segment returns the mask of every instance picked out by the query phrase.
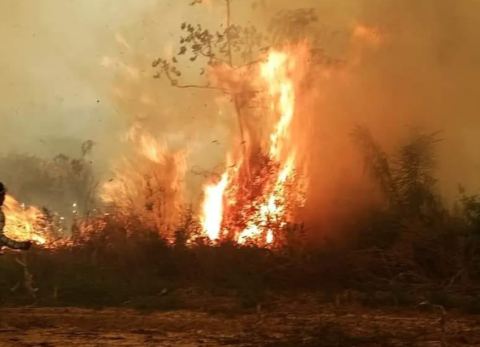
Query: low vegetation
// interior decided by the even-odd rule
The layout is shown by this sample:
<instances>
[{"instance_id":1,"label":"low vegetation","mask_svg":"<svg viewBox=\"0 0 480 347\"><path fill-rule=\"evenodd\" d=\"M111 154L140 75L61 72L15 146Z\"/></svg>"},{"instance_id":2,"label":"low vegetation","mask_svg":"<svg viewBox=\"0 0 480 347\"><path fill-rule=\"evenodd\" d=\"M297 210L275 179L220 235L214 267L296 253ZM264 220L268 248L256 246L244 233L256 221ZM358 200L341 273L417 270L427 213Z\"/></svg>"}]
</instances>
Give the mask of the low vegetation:
<instances>
[{"instance_id":1,"label":"low vegetation","mask_svg":"<svg viewBox=\"0 0 480 347\"><path fill-rule=\"evenodd\" d=\"M48 305L106 306L124 305L147 309L175 309L187 304L183 294L188 287L204 293L237 296L242 307L255 307L263 302L269 294L303 290L318 292L323 300L338 303L378 306L417 305L422 302L447 308L456 308L472 313L480 312L480 297L477 290L480 282L480 197L468 194L461 188L455 209L446 208L436 190L434 153L439 134L419 134L392 155L387 155L366 128L356 128L354 138L364 158L367 168L384 199L356 224L357 231L347 240L322 246L313 246L307 241L308 233L300 227L291 227L286 230L283 244L274 249L226 242L214 245L202 239L187 245L188 235L197 226L188 215L184 227L176 231L174 242L168 242L155 230L151 230L132 220L127 225L114 215L102 216L102 227L87 236L72 228L76 246L53 249L36 248L24 254L6 252L0 259L0 298L3 305L31 304ZM22 162L41 163L37 158L22 158ZM13 166L11 156L1 162ZM78 186L82 192L89 190Z\"/></svg>"}]
</instances>

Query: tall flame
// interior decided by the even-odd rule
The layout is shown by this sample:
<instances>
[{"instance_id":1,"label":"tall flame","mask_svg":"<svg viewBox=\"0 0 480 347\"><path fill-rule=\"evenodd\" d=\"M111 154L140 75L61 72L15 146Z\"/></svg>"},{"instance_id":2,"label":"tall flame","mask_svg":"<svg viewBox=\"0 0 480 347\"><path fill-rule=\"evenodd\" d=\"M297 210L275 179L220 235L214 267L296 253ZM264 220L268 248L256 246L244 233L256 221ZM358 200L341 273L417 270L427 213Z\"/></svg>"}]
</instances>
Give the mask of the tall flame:
<instances>
[{"instance_id":1,"label":"tall flame","mask_svg":"<svg viewBox=\"0 0 480 347\"><path fill-rule=\"evenodd\" d=\"M294 51L272 51L260 66L258 73L259 84L265 86L267 93L265 100L270 115L264 119L273 119L272 129L267 138L266 161L253 158L237 158L238 162L254 164L254 177L246 177L245 170L238 170L233 173L226 169L218 183L205 186L201 217L204 233L212 240L217 240L223 236L232 238L240 244L251 240L261 244L270 244L274 242L276 232L285 227L291 221L292 207L303 203L302 193L299 186L295 187L297 171L296 154L296 147L292 139L292 122L295 116L296 88L295 75L299 58Z\"/></svg>"},{"instance_id":2,"label":"tall flame","mask_svg":"<svg viewBox=\"0 0 480 347\"><path fill-rule=\"evenodd\" d=\"M201 223L203 228L210 240L216 240L219 238L223 215L224 192L228 182L228 174L225 172L218 183L205 186L205 199L203 205L203 214L201 218Z\"/></svg>"},{"instance_id":3,"label":"tall flame","mask_svg":"<svg viewBox=\"0 0 480 347\"><path fill-rule=\"evenodd\" d=\"M46 244L49 240L47 230L45 230L45 226L42 222L44 214L40 210L34 207L28 207L20 203L10 195L7 195L4 206L5 220L5 235L13 239L20 241L31 240L42 245Z\"/></svg>"},{"instance_id":4,"label":"tall flame","mask_svg":"<svg viewBox=\"0 0 480 347\"><path fill-rule=\"evenodd\" d=\"M272 112L279 112L280 116L270 137L270 154L272 158L279 160L284 145L289 138L289 129L293 118L295 107L295 91L294 84L289 75L289 70L294 68L294 64L286 53L282 52L272 52L269 57L266 63L261 66L261 77L268 83L268 87L271 98L270 108Z\"/></svg>"}]
</instances>

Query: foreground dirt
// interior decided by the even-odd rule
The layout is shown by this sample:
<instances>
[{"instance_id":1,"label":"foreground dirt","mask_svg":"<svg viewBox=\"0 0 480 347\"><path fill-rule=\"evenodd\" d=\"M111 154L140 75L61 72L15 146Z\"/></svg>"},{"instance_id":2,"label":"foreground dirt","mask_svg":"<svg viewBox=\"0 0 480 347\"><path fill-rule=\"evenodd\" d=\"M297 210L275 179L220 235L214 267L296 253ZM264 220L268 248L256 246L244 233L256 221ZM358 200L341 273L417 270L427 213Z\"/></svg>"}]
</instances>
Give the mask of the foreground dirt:
<instances>
[{"instance_id":1,"label":"foreground dirt","mask_svg":"<svg viewBox=\"0 0 480 347\"><path fill-rule=\"evenodd\" d=\"M378 310L355 307L336 307L319 303L309 299L284 298L269 304L267 308L241 310L226 306L219 309L178 310L166 312L144 312L127 309L113 309L93 310L73 308L0 308L0 346L209 346L269 346L273 347L322 346L480 346L480 317L459 315L448 312L443 325L440 312L409 310Z\"/></svg>"}]
</instances>

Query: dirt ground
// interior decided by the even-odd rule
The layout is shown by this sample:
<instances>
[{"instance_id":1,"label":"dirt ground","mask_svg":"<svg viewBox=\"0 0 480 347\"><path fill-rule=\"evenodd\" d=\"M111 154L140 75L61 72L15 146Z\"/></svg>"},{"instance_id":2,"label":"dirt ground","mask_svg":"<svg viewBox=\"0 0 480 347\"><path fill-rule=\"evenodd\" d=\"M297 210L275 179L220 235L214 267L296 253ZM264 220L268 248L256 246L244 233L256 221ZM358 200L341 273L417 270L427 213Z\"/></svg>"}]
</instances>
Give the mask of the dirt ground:
<instances>
[{"instance_id":1,"label":"dirt ground","mask_svg":"<svg viewBox=\"0 0 480 347\"><path fill-rule=\"evenodd\" d=\"M327 346L480 346L480 316L468 316L447 312L443 325L440 312L408 309L368 309L360 307L337 307L308 299L284 298L271 303L267 306L249 310L224 307L215 309L206 308L202 309L146 312L129 309L112 308L97 310L73 308L0 308L0 346L209 346L268 346L272 347Z\"/></svg>"}]
</instances>

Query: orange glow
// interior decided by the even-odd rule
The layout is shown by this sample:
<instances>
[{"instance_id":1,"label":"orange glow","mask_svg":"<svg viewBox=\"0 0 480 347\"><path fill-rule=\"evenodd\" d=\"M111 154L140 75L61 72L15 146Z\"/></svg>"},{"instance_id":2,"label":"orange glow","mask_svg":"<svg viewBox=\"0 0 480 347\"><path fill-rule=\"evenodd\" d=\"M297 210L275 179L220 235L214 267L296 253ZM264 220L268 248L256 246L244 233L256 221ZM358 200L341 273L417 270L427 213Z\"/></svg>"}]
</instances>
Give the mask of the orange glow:
<instances>
[{"instance_id":1,"label":"orange glow","mask_svg":"<svg viewBox=\"0 0 480 347\"><path fill-rule=\"evenodd\" d=\"M288 138L290 125L294 114L295 100L295 93L293 81L288 78L288 65L293 63L289 61L287 53L272 52L269 57L266 63L261 66L261 75L268 84L268 87L271 98L271 102L270 107L273 112L279 112L280 116L274 130L270 136L271 145L270 146L270 155L275 159L279 160L282 148Z\"/></svg>"},{"instance_id":2,"label":"orange glow","mask_svg":"<svg viewBox=\"0 0 480 347\"><path fill-rule=\"evenodd\" d=\"M201 222L203 228L210 240L216 240L219 238L223 215L223 204L224 192L228 182L228 174L225 172L218 183L205 186L205 199L204 199Z\"/></svg>"},{"instance_id":3,"label":"orange glow","mask_svg":"<svg viewBox=\"0 0 480 347\"><path fill-rule=\"evenodd\" d=\"M27 207L16 200L7 194L3 210L5 214L5 229L4 231L6 236L15 240L20 241L32 240L34 242L38 244L45 245L49 240L47 232L44 225L42 225L43 213L38 209L34 207Z\"/></svg>"},{"instance_id":4,"label":"orange glow","mask_svg":"<svg viewBox=\"0 0 480 347\"><path fill-rule=\"evenodd\" d=\"M282 231L290 223L295 223L292 217L294 208L304 204L302 188L298 183L299 170L296 160L296 147L292 137L292 123L295 117L297 74L301 67L303 48L270 52L266 61L259 65L257 82L265 92L263 100L267 110L264 121L269 123L270 133L266 135L266 147L263 156L243 157L245 151L236 151L243 154L235 159L239 169L233 173L226 170L218 184L204 186L204 200L200 217L205 235L214 240L224 237L242 244L250 242L265 246L275 243L277 233ZM248 170L243 168L248 162L250 166Z\"/></svg>"},{"instance_id":5,"label":"orange glow","mask_svg":"<svg viewBox=\"0 0 480 347\"><path fill-rule=\"evenodd\" d=\"M298 208L304 205L307 176L307 165L299 148L303 142L298 141L301 124L298 103L301 95L300 86L308 66L308 48L306 43L269 51L261 62L232 68L229 64L217 64L208 68L209 82L220 87L234 100L235 112L231 119L238 118L238 132L232 136L233 147L226 153L227 160L223 170L216 174L214 179L208 179L202 187L202 200L198 205L193 201L197 215L193 224L190 241L199 236L215 242L230 241L242 244L254 243L259 246L274 246L281 243L283 232L291 225L297 223ZM185 181L189 180L186 157L181 153L173 153L169 150L168 141L163 142L145 130L142 116L146 105L154 98L143 93L136 83L132 82L130 74L125 75L127 87L119 88L115 95L131 114L138 115L138 124L133 126L126 137L134 152L132 158L123 160L107 183L103 185L101 196L112 214L124 219L126 223L134 218L171 240L172 233L182 222L179 217L186 202L183 195ZM105 66L113 64L106 59Z\"/></svg>"},{"instance_id":6,"label":"orange glow","mask_svg":"<svg viewBox=\"0 0 480 347\"><path fill-rule=\"evenodd\" d=\"M129 130L125 139L134 151L131 159L123 158L118 163L112 178L101 187L100 196L110 212L114 214L128 225L130 220L136 218L145 226L157 231L168 239L172 237L172 231L177 226L181 213L183 198L183 181L186 169L185 156L183 152L170 152L165 144L159 141L137 124Z\"/></svg>"}]
</instances>

